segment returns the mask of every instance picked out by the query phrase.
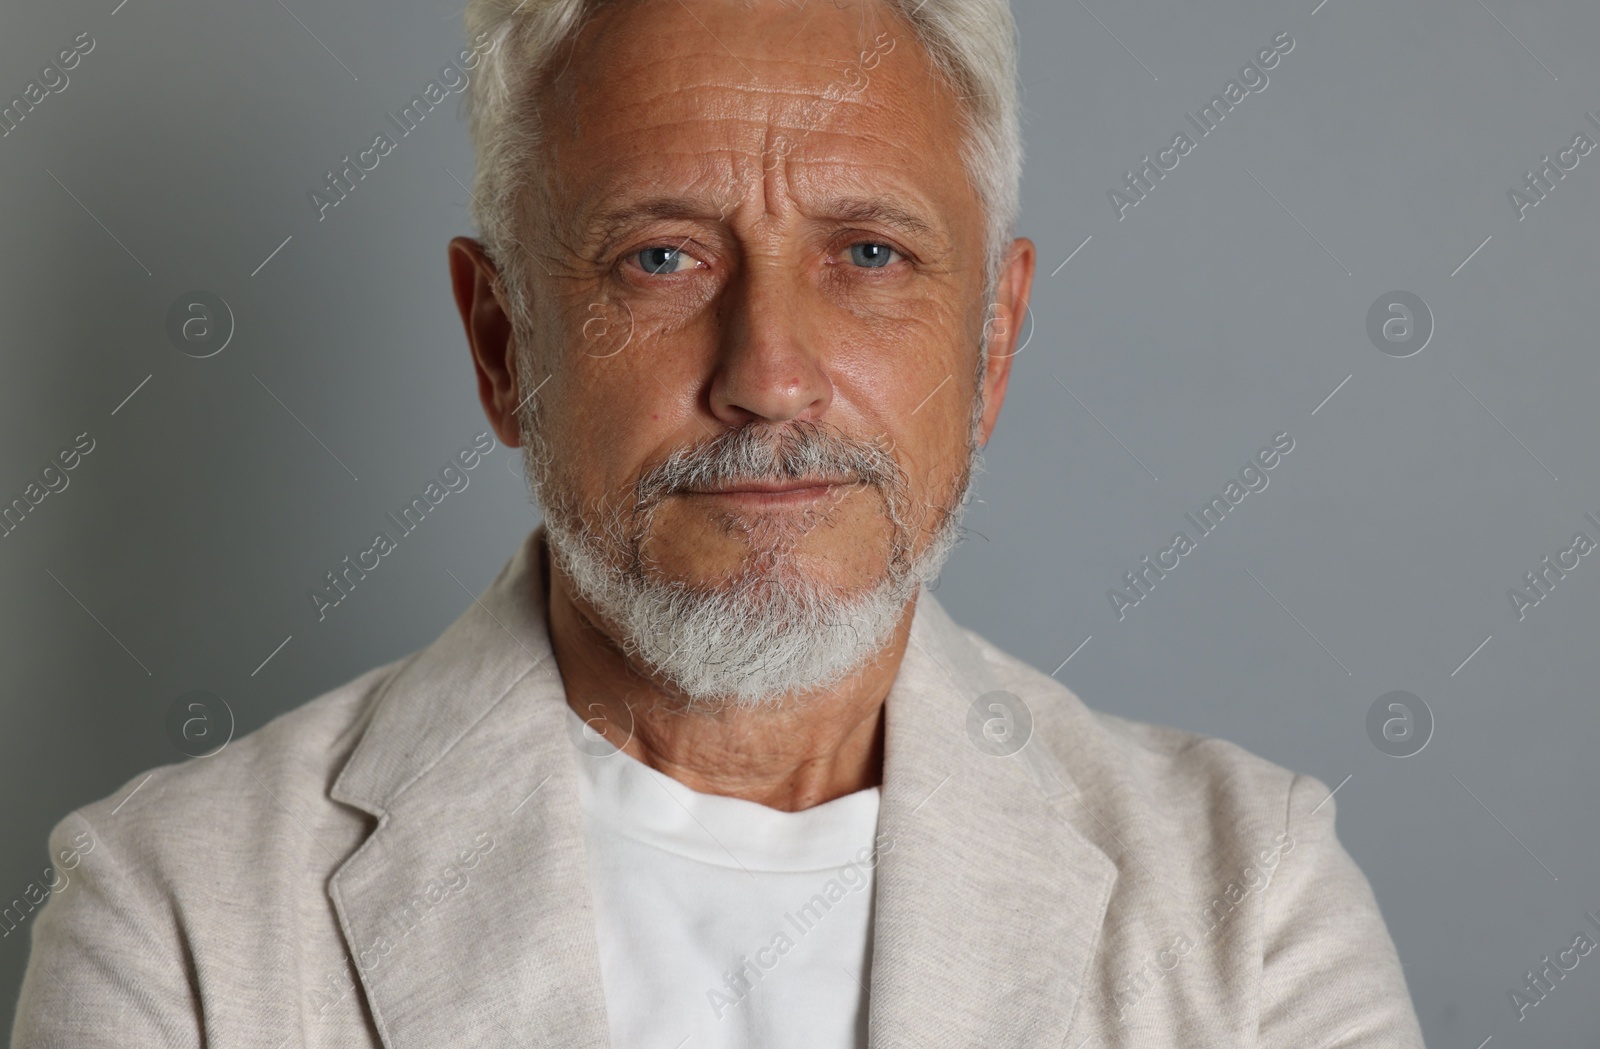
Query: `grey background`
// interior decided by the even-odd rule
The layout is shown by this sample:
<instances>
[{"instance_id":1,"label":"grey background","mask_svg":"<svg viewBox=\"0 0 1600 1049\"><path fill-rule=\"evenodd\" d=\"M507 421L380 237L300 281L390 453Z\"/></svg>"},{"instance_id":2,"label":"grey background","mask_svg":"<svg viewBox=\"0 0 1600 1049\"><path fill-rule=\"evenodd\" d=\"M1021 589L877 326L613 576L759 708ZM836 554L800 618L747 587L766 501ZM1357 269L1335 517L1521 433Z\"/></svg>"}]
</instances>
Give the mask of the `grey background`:
<instances>
[{"instance_id":1,"label":"grey background","mask_svg":"<svg viewBox=\"0 0 1600 1049\"><path fill-rule=\"evenodd\" d=\"M1596 676L1600 570L1589 557L1519 622L1506 592L1600 514L1595 395L1597 152L1519 222L1506 192L1600 114L1600 8L1586 0L1398 3L1375 0L1082 3L1018 0L1029 153L1022 231L1041 247L1033 321L961 546L937 591L956 618L1049 673L1092 706L1225 738L1339 788L1339 835L1373 881L1431 1045L1577 1046L1600 1025L1600 956L1588 960L1520 1023L1506 993L1600 909ZM536 519L501 448L341 605L318 623L305 593L485 427L446 279L445 241L468 226L469 145L454 113L436 112L320 223L306 196L333 163L361 147L462 47L458 5L154 0L65 0L0 8L0 95L10 97L85 30L97 46L1 146L0 499L9 500L82 431L97 447L1 546L0 901L16 897L46 866L45 833L64 814L178 755L163 728L173 698L198 688L225 698L244 733L350 677L429 642L490 579ZM1249 96L1120 222L1106 195L1282 30L1296 40L1262 93ZM1295 450L1121 622L1105 592L1159 548L1275 434L1289 431ZM228 349L203 361L184 356L165 337L168 304L193 288L222 295L238 320ZM1378 352L1364 330L1368 307L1395 288L1421 296L1436 317L1431 343L1403 360ZM1387 757L1366 736L1368 706L1395 688L1419 694L1437 722L1420 755ZM6 1029L26 957L27 923L0 943L0 1029Z\"/></svg>"}]
</instances>

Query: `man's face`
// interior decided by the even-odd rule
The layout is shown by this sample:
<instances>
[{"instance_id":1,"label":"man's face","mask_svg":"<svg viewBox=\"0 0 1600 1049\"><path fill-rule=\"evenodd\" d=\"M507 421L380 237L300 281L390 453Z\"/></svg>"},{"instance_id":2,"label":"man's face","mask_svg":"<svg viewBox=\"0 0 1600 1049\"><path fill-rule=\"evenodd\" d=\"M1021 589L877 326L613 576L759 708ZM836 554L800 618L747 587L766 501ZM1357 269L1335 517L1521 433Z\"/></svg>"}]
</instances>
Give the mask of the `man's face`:
<instances>
[{"instance_id":1,"label":"man's face","mask_svg":"<svg viewBox=\"0 0 1600 1049\"><path fill-rule=\"evenodd\" d=\"M526 218L534 310L529 379L546 382L533 400L534 426L552 456L546 494L594 516L633 505L641 477L742 427L771 447L802 432L819 433L833 451L879 449L903 474L902 510L924 547L950 508L966 471L983 322L983 213L961 163L961 110L907 30L873 3L693 1L609 6L582 32L560 78L544 96L547 198ZM717 478L652 495L640 555L660 577L706 587L757 569L854 593L878 582L896 554L885 483L825 475ZM802 482L815 485L783 494L748 490Z\"/></svg>"}]
</instances>

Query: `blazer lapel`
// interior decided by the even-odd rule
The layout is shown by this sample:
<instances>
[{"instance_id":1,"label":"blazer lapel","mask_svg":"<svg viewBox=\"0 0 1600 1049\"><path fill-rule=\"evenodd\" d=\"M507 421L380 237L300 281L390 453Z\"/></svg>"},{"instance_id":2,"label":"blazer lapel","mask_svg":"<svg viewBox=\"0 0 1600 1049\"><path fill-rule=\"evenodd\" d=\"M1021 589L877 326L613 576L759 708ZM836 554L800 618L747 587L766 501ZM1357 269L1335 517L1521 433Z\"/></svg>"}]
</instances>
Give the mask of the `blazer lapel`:
<instances>
[{"instance_id":1,"label":"blazer lapel","mask_svg":"<svg viewBox=\"0 0 1600 1049\"><path fill-rule=\"evenodd\" d=\"M1068 1034L1094 955L1118 868L1078 827L1077 785L1040 739L1030 739L1017 754L999 757L980 749L969 734L969 711L976 700L999 687L975 644L924 588L917 603L909 648L887 699L885 778L880 813L869 1031L871 1049L906 1046L1060 1047Z\"/></svg>"},{"instance_id":2,"label":"blazer lapel","mask_svg":"<svg viewBox=\"0 0 1600 1049\"><path fill-rule=\"evenodd\" d=\"M566 702L546 630L542 529L534 532L490 588L441 638L407 663L394 677L330 794L379 818L376 830L330 879L330 894L383 1044L389 1049L435 1049L442 1045L547 1045L609 1049L572 743L567 738Z\"/></svg>"}]
</instances>

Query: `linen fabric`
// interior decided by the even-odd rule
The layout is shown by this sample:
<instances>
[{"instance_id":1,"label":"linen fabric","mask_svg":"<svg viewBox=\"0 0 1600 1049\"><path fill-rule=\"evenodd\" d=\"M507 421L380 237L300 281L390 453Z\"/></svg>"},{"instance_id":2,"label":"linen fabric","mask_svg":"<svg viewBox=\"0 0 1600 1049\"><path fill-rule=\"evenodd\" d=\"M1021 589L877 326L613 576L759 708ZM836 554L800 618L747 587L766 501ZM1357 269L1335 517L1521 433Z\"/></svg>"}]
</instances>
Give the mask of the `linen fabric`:
<instances>
[{"instance_id":1,"label":"linen fabric","mask_svg":"<svg viewBox=\"0 0 1600 1049\"><path fill-rule=\"evenodd\" d=\"M154 769L60 820L49 837L50 862L78 848L79 861L29 921L32 948L12 1035L20 1049L233 1046L417 1049L508 1045L611 1049L573 724L547 634L547 553L536 529L485 593L433 644L284 714L212 756ZM1396 952L1367 880L1335 835L1336 803L1324 781L1285 769L1230 743L1091 710L1063 685L956 624L924 587L915 608L909 646L887 698L867 1013L871 1049L1154 1047L1409 1047L1423 1044ZM674 1049L680 1036L665 1030L639 1049Z\"/></svg>"}]
</instances>

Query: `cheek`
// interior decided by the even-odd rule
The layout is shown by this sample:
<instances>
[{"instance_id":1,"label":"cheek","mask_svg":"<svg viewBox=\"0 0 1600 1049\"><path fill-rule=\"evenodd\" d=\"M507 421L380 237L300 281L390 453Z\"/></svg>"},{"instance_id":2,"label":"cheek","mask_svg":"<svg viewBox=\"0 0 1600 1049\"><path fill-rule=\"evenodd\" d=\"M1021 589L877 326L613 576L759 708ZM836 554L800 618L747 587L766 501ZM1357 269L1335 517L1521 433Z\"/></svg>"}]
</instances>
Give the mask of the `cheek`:
<instances>
[{"instance_id":1,"label":"cheek","mask_svg":"<svg viewBox=\"0 0 1600 1049\"><path fill-rule=\"evenodd\" d=\"M841 395L857 406L871 437L881 432L894 442L895 455L914 484L936 484L939 473L957 468L964 462L966 433L975 388L976 342L962 336L966 329L955 312L941 309L912 310L890 322L874 322L854 331L835 361L834 373Z\"/></svg>"},{"instance_id":2,"label":"cheek","mask_svg":"<svg viewBox=\"0 0 1600 1049\"><path fill-rule=\"evenodd\" d=\"M635 338L618 353L594 353L581 337L569 340L560 364L539 396L549 425L546 430L558 477L590 508L604 501L621 506L643 469L676 449L706 437L705 423L697 420L694 405L703 381L686 366L694 355L661 339Z\"/></svg>"},{"instance_id":3,"label":"cheek","mask_svg":"<svg viewBox=\"0 0 1600 1049\"><path fill-rule=\"evenodd\" d=\"M548 376L538 394L540 428L550 460L551 481L570 499L587 509L595 507L603 495L623 481L623 467L628 455L628 437L637 428L621 424L634 410L620 395L628 393L625 387L614 387L602 381L610 369L564 361Z\"/></svg>"},{"instance_id":4,"label":"cheek","mask_svg":"<svg viewBox=\"0 0 1600 1049\"><path fill-rule=\"evenodd\" d=\"M967 359L967 337L958 312L928 300L900 301L872 311L830 309L819 331L825 345L818 350L828 354L835 370L846 373L874 392L875 398L888 404L909 401L904 410L910 412L946 378L958 371L958 362Z\"/></svg>"}]
</instances>

